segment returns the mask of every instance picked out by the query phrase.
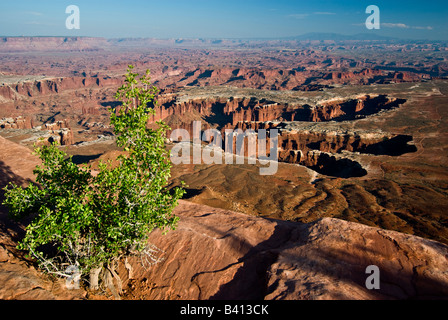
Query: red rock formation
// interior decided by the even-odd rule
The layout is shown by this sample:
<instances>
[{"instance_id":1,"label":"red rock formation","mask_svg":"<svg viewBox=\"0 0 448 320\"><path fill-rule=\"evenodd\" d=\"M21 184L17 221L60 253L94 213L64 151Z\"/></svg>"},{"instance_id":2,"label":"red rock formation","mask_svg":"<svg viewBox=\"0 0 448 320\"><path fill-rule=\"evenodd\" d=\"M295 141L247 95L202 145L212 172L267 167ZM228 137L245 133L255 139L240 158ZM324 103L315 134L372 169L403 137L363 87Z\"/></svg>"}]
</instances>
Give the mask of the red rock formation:
<instances>
[{"instance_id":1,"label":"red rock formation","mask_svg":"<svg viewBox=\"0 0 448 320\"><path fill-rule=\"evenodd\" d=\"M67 128L63 128L63 129L58 131L58 132L60 136L60 141L61 145L71 145L75 143L74 138L73 132L72 130Z\"/></svg>"},{"instance_id":2,"label":"red rock formation","mask_svg":"<svg viewBox=\"0 0 448 320\"><path fill-rule=\"evenodd\" d=\"M9 86L0 86L0 96L6 99L7 100L14 100L15 96L15 93L13 89Z\"/></svg>"},{"instance_id":3,"label":"red rock formation","mask_svg":"<svg viewBox=\"0 0 448 320\"><path fill-rule=\"evenodd\" d=\"M310 109L310 117L308 121L317 122L324 121L328 121L336 119L345 120L353 120L360 116L364 116L377 113L383 109L392 109L397 107L406 101L402 99L390 98L384 95L380 95L375 97L367 96L359 97L355 99L345 100L337 100L325 102L321 105L314 107Z\"/></svg>"},{"instance_id":4,"label":"red rock formation","mask_svg":"<svg viewBox=\"0 0 448 320\"><path fill-rule=\"evenodd\" d=\"M70 127L68 121L68 120L64 119L66 120L61 120L54 123L46 124L45 123L44 129L49 130L60 130L64 128L68 128Z\"/></svg>"},{"instance_id":5,"label":"red rock formation","mask_svg":"<svg viewBox=\"0 0 448 320\"><path fill-rule=\"evenodd\" d=\"M21 117L11 118L6 118L0 119L0 129L32 129L33 127L33 122L31 118L29 117L23 117L19 116Z\"/></svg>"},{"instance_id":6,"label":"red rock formation","mask_svg":"<svg viewBox=\"0 0 448 320\"><path fill-rule=\"evenodd\" d=\"M448 281L446 261L448 247L442 244L417 237L330 218L325 218L314 223L302 224L264 219L181 201L175 212L181 219L178 228L164 236L158 229L151 234L148 247L160 261L149 268L142 263L141 257L127 258L128 268L122 264L120 270L127 298L204 300L209 299L292 299L296 300L341 299L396 299L441 297L448 295ZM368 275L365 269L370 265L377 265L380 271L380 290L368 290L365 285Z\"/></svg>"},{"instance_id":7,"label":"red rock formation","mask_svg":"<svg viewBox=\"0 0 448 320\"><path fill-rule=\"evenodd\" d=\"M383 96L360 96L355 99L326 101L316 107L283 105L269 102L264 103L251 99L239 99L231 98L226 100L213 98L189 100L182 102L176 102L175 97L171 94L169 99L164 99L164 105L156 106L156 114L152 120L168 119L173 115L179 115L178 122L170 123L171 128L175 129L179 128L186 129L191 139L193 136L192 121L205 119L209 121L202 130L217 123L221 125L221 136L223 140L223 150L226 143L225 129L235 130L240 129L244 132L247 130L276 129L282 120L297 120L318 122L336 119L346 120L375 113L383 109L387 109L396 107L405 101ZM304 165L323 174L341 177L362 176L367 173L358 163L349 159L339 158L330 154L345 151L380 154L398 155L409 152L414 152L415 148L407 145L408 139L404 137L391 141L396 138L389 135L362 135L350 133L326 132L319 132L280 130L278 141L279 148L278 153L279 161ZM237 150L237 139L242 139L233 136L233 152L240 155L249 156L248 147L248 137L244 138L244 150ZM198 119L186 118L187 114L195 112L204 118ZM266 143L267 154L269 155L270 143L269 138ZM258 156L256 147L256 151L254 156Z\"/></svg>"},{"instance_id":8,"label":"red rock formation","mask_svg":"<svg viewBox=\"0 0 448 320\"><path fill-rule=\"evenodd\" d=\"M12 85L4 85L0 87L0 96L8 100L17 100L20 96L33 97L42 95L57 94L67 90L73 90L92 87L110 87L108 86L119 87L122 83L122 78L118 78L104 77L106 78L88 77L65 77L63 78L59 78L45 79L32 82L27 81Z\"/></svg>"},{"instance_id":9,"label":"red rock formation","mask_svg":"<svg viewBox=\"0 0 448 320\"><path fill-rule=\"evenodd\" d=\"M414 74L410 72L395 72L393 75L393 80L396 82L412 82L421 80L421 76Z\"/></svg>"},{"instance_id":10,"label":"red rock formation","mask_svg":"<svg viewBox=\"0 0 448 320\"><path fill-rule=\"evenodd\" d=\"M360 83L364 82L368 84L370 79L380 76L384 76L384 72L380 70L368 69L364 69L360 71L332 72L327 74L322 77L326 80L331 80L332 83L353 83L357 82Z\"/></svg>"},{"instance_id":11,"label":"red rock formation","mask_svg":"<svg viewBox=\"0 0 448 320\"><path fill-rule=\"evenodd\" d=\"M65 120L61 120L54 123L46 124L41 129L49 131L50 135L48 139L47 143L57 142L61 145L71 145L75 143L74 138L73 132L70 128L69 122L66 118Z\"/></svg>"},{"instance_id":12,"label":"red rock formation","mask_svg":"<svg viewBox=\"0 0 448 320\"><path fill-rule=\"evenodd\" d=\"M156 114L152 117L151 122L162 120L172 115L179 115L194 112L207 117L213 114L216 121L221 122L226 121L225 128L231 126L236 127L239 122L265 122L277 120L280 121L308 121L315 122L328 121L336 119L347 120L352 120L358 117L376 113L383 109L388 109L395 108L406 101L381 95L376 97L368 96L364 96L353 99L328 101L313 107L307 106L282 104L269 101L262 102L246 98L242 99L229 98L231 99L215 98L197 99L180 102L176 102L175 95L161 96L159 105L155 107Z\"/></svg>"},{"instance_id":13,"label":"red rock formation","mask_svg":"<svg viewBox=\"0 0 448 320\"><path fill-rule=\"evenodd\" d=\"M98 106L87 106L83 105L82 108L81 113L84 115L98 115L100 114L100 110L99 110Z\"/></svg>"}]
</instances>

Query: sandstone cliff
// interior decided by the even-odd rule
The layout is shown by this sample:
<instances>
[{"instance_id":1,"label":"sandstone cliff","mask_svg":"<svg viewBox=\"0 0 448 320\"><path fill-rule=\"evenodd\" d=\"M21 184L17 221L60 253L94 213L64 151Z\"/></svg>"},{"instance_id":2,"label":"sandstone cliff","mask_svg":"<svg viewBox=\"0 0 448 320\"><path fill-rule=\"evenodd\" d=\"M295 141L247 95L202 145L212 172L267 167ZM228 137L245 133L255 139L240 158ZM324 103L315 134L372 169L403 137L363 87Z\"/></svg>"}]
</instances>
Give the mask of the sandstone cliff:
<instances>
[{"instance_id":1,"label":"sandstone cliff","mask_svg":"<svg viewBox=\"0 0 448 320\"><path fill-rule=\"evenodd\" d=\"M73 132L69 125L68 120L64 119L53 123L47 123L43 126L41 126L42 130L47 131L47 134L37 136L36 139L43 138L43 143L51 143L56 142L62 145L71 145L75 143L74 136ZM0 119L0 129L20 129L25 130L34 128L33 119L29 117L22 117L21 116L14 118L6 118Z\"/></svg>"},{"instance_id":2,"label":"sandstone cliff","mask_svg":"<svg viewBox=\"0 0 448 320\"><path fill-rule=\"evenodd\" d=\"M12 118L6 118L0 119L0 129L32 129L33 127L33 120L29 117L24 117L18 116L20 117Z\"/></svg>"},{"instance_id":3,"label":"sandstone cliff","mask_svg":"<svg viewBox=\"0 0 448 320\"><path fill-rule=\"evenodd\" d=\"M117 87L122 84L122 80L120 77L116 78L108 77L59 77L55 78L50 78L32 81L27 81L11 84L6 83L0 86L0 97L2 97L8 101L12 100L13 101L31 97L42 96L53 94L58 94L67 90L76 90L84 88L90 88L111 86L115 86Z\"/></svg>"},{"instance_id":4,"label":"sandstone cliff","mask_svg":"<svg viewBox=\"0 0 448 320\"><path fill-rule=\"evenodd\" d=\"M384 95L365 95L352 98L327 100L312 106L307 104L301 105L284 103L280 103L264 99L258 100L254 98L214 97L200 98L181 100L174 94L165 94L158 97L159 105L153 107L156 112L151 121L163 120L172 115L183 115L187 113L195 112L203 116L207 122L216 123L223 127L225 126L229 128L234 127L240 122L264 122L277 120L280 121L304 121L315 122L352 120L378 113L382 110L387 110L397 108L407 101L403 99L398 99Z\"/></svg>"}]
</instances>

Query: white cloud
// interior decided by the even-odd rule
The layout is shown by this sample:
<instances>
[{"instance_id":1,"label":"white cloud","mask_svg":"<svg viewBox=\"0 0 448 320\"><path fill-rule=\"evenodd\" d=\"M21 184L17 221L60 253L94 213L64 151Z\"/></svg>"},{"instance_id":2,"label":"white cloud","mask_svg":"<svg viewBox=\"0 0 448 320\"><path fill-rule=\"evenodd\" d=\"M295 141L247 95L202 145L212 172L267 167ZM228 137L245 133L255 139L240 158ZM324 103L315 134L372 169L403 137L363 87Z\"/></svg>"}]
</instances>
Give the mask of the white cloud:
<instances>
[{"instance_id":1,"label":"white cloud","mask_svg":"<svg viewBox=\"0 0 448 320\"><path fill-rule=\"evenodd\" d=\"M412 29L427 30L433 30L433 27L429 26L424 27L422 26L410 26L403 23L381 23L381 25L382 27L391 28Z\"/></svg>"},{"instance_id":2,"label":"white cloud","mask_svg":"<svg viewBox=\"0 0 448 320\"><path fill-rule=\"evenodd\" d=\"M319 15L334 15L337 13L329 12L315 12L312 14Z\"/></svg>"},{"instance_id":3,"label":"white cloud","mask_svg":"<svg viewBox=\"0 0 448 320\"><path fill-rule=\"evenodd\" d=\"M416 27L411 27L415 29L426 30L433 30L433 27L429 26L424 27L418 26L414 26Z\"/></svg>"},{"instance_id":4,"label":"white cloud","mask_svg":"<svg viewBox=\"0 0 448 320\"><path fill-rule=\"evenodd\" d=\"M382 28L383 27L394 28L399 28L406 29L410 28L409 26L403 23L381 23Z\"/></svg>"}]
</instances>

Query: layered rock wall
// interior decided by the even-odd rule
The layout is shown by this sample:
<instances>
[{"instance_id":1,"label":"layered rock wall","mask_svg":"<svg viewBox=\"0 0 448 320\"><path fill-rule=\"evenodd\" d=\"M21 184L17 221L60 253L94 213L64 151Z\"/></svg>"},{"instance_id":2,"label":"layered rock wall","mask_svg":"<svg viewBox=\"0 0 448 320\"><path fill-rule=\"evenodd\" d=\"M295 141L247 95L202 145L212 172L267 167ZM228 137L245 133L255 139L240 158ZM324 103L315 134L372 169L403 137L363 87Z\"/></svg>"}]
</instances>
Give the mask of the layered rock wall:
<instances>
[{"instance_id":1,"label":"layered rock wall","mask_svg":"<svg viewBox=\"0 0 448 320\"><path fill-rule=\"evenodd\" d=\"M29 117L18 117L14 118L6 118L0 119L0 129L32 129L33 127L33 120Z\"/></svg>"},{"instance_id":2,"label":"layered rock wall","mask_svg":"<svg viewBox=\"0 0 448 320\"><path fill-rule=\"evenodd\" d=\"M336 121L351 120L380 112L382 110L387 110L399 107L406 100L387 97L386 95L371 96L369 95L362 96L351 99L342 99L329 101L325 101L313 107L308 105L294 105L278 103L271 101L259 101L249 98L229 98L231 99L220 98L192 99L185 101L178 102L175 95L169 95L159 97L159 105L154 107L156 112L151 121L163 120L172 115L181 115L188 113L195 112L218 122L226 121L225 125L230 125L234 127L240 122L291 121L303 121L318 122L336 120Z\"/></svg>"},{"instance_id":3,"label":"layered rock wall","mask_svg":"<svg viewBox=\"0 0 448 320\"><path fill-rule=\"evenodd\" d=\"M22 99L22 96L26 98L60 93L67 90L73 90L92 87L100 87L115 86L117 87L122 84L122 78L100 77L65 77L63 78L54 78L31 81L20 82L15 84L3 84L0 88L0 96L8 101L13 100L11 101Z\"/></svg>"}]
</instances>

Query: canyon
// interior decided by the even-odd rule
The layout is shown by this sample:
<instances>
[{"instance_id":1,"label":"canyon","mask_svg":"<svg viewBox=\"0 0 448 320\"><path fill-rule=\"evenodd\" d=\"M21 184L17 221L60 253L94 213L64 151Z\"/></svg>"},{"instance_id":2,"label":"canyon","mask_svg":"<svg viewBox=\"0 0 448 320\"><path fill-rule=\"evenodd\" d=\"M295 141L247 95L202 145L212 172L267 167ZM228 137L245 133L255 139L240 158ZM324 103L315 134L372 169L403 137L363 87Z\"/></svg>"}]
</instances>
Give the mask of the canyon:
<instances>
[{"instance_id":1,"label":"canyon","mask_svg":"<svg viewBox=\"0 0 448 320\"><path fill-rule=\"evenodd\" d=\"M192 119L205 120L205 125L211 128L216 127L222 130L229 129L255 130L281 128L268 122L277 121L283 126L286 122L311 122L344 121L359 119L381 111L397 108L407 100L387 97L386 95L349 97L345 99L330 99L313 106L308 104L308 100L297 102L281 103L263 98L259 100L254 97L234 98L232 90L227 90L227 96L219 96L195 99L188 98L188 94L180 97L182 90L170 94L168 89L168 93L163 92L157 96L158 105L153 107L156 112L152 119L152 123L163 119L172 129L181 128L188 128L191 136ZM48 129L55 126L48 121L55 121L54 114L58 115L59 122L65 124L64 128L58 127L58 131L50 130L53 134L45 138L48 142L57 141L64 145L75 144L75 137L66 118L71 117L71 121L86 128L93 126L107 127L107 107L114 106L114 102L99 102L109 99L111 89L123 83L120 78L70 78L43 79L32 82L27 81L13 85L9 84L1 87L0 96L5 101L0 116L23 113L22 108L30 109L29 104L35 106L34 118L17 118L13 121L4 119L0 126L4 129L30 129L34 127L31 123L47 118L42 124ZM298 135L290 128L286 130L282 128L279 143L281 147L278 158L283 161L305 165L322 173L333 174L343 177L366 175L365 171L358 163L345 159L337 159L327 153L339 153L343 150L358 152L383 152L384 146L389 145L389 150L396 146L393 141L404 141L400 147L415 151L400 137L380 136L370 140L348 133L344 135L314 132ZM48 104L49 96L59 98L71 94L76 89L76 96L85 98L75 102L71 101L62 114L60 105L56 113ZM93 125L88 117L97 118ZM179 118L189 120L179 122ZM352 169L339 170L344 167ZM88 92L90 96L81 92Z\"/></svg>"},{"instance_id":2,"label":"canyon","mask_svg":"<svg viewBox=\"0 0 448 320\"><path fill-rule=\"evenodd\" d=\"M203 94L202 90L180 91L176 94L162 94L157 98L158 104L153 106L155 113L151 119L152 123L163 119L173 130L181 128L187 130L190 137L193 137L193 121L204 121L203 130L214 128L220 131L220 138L225 146L226 138L225 130L241 130L244 134L248 129L256 132L260 129L268 130L279 129L278 144L279 148L277 157L279 161L304 165L326 175L340 177L363 176L367 174L360 164L352 160L344 158L336 158L333 154L340 154L344 151L398 156L404 153L417 151L415 145L407 144L412 141L412 136L396 135L387 132L369 131L352 132L339 130L336 126L320 122L340 122L361 119L380 112L397 108L407 100L392 98L383 95L366 95L320 101L315 107L308 104L313 99L306 99L303 95L296 99L289 97L289 103L282 103L258 97L234 98L235 92L228 88L225 92L214 92L216 96L204 98L190 98ZM244 138L244 149L239 155L248 157L248 138ZM266 143L266 150L270 150L270 139ZM311 127L305 123L316 123ZM259 91L258 95L267 94ZM211 143L210 139L203 142ZM233 137L235 143L238 137Z\"/></svg>"},{"instance_id":3,"label":"canyon","mask_svg":"<svg viewBox=\"0 0 448 320\"><path fill-rule=\"evenodd\" d=\"M225 130L278 130L278 170L273 176L260 176L259 171L263 164L218 164L194 163L173 165L169 188L186 183L186 195L175 212L181 217L179 229L164 236L157 231L151 234L149 242L159 248L164 260L150 268L144 268L134 256L132 274L124 262L120 267L120 276L125 279L123 299L393 299L446 297L446 264L448 237L448 135L447 110L448 45L442 42L358 41L244 40L166 39L109 39L76 37L0 38L0 187L12 181L25 185L33 181L32 170L39 160L30 154L36 144L58 141L76 164L97 166L100 160L114 160L122 151L114 143L115 138L109 122L109 108L120 108L115 95L128 65L133 64L137 73L150 68L152 81L159 90L149 127L161 119L170 126L167 137L177 128L186 129L192 137L192 122L201 121L201 131L216 129L224 137ZM84 290L67 292L60 281L52 285L14 246L25 230L8 219L6 209L0 205L0 282L6 284L0 296L7 299L31 298L36 299L101 299L105 297ZM384 272L386 284L382 291L369 291L364 287L365 267L376 263ZM14 274L22 273L23 286L15 290ZM207 149L213 141L206 137L200 146ZM189 248L190 256L175 248ZM175 148L176 142L168 141L167 148Z\"/></svg>"}]
</instances>

